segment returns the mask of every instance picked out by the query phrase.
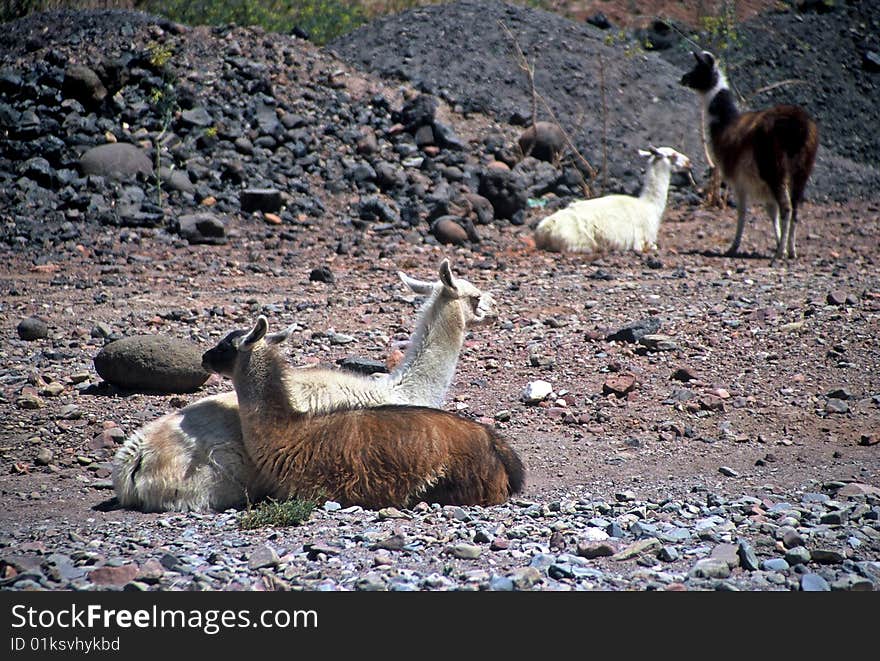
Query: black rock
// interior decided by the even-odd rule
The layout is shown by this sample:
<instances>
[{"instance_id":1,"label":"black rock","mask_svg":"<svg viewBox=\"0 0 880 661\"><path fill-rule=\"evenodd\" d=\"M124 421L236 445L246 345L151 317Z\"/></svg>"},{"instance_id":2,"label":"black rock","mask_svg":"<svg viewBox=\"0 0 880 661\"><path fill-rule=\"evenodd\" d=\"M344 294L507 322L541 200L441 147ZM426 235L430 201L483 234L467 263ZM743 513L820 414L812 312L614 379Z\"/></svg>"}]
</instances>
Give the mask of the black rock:
<instances>
[{"instance_id":1,"label":"black rock","mask_svg":"<svg viewBox=\"0 0 880 661\"><path fill-rule=\"evenodd\" d=\"M399 214L385 202L376 197L369 197L361 201L359 205L359 217L364 220L372 221L379 220L392 223L399 221Z\"/></svg>"},{"instance_id":2,"label":"black rock","mask_svg":"<svg viewBox=\"0 0 880 661\"><path fill-rule=\"evenodd\" d=\"M178 220L178 234L192 244L202 244L221 245L227 242L225 226L222 220L209 213L182 215Z\"/></svg>"},{"instance_id":3,"label":"black rock","mask_svg":"<svg viewBox=\"0 0 880 661\"><path fill-rule=\"evenodd\" d=\"M75 99L87 107L95 107L105 100L108 94L107 90L95 71L83 65L71 65L65 72L62 92L66 98Z\"/></svg>"},{"instance_id":4,"label":"black rock","mask_svg":"<svg viewBox=\"0 0 880 661\"><path fill-rule=\"evenodd\" d=\"M872 51L866 51L863 56L862 66L864 70L874 73L880 72L880 53Z\"/></svg>"},{"instance_id":5,"label":"black rock","mask_svg":"<svg viewBox=\"0 0 880 661\"><path fill-rule=\"evenodd\" d=\"M211 126L214 121L212 117L204 107L197 107L181 112L180 121L183 126L191 128L194 127L206 128Z\"/></svg>"},{"instance_id":6,"label":"black rock","mask_svg":"<svg viewBox=\"0 0 880 661\"><path fill-rule=\"evenodd\" d=\"M823 14L835 11L837 4L835 0L797 0L797 10L802 13L813 12Z\"/></svg>"},{"instance_id":7,"label":"black rock","mask_svg":"<svg viewBox=\"0 0 880 661\"><path fill-rule=\"evenodd\" d=\"M375 177L375 181L381 190L385 191L393 189L402 188L406 182L406 177L402 169L392 164L385 161L380 161L374 167Z\"/></svg>"},{"instance_id":8,"label":"black rock","mask_svg":"<svg viewBox=\"0 0 880 661\"><path fill-rule=\"evenodd\" d=\"M452 128L440 122L435 120L433 124L433 130L434 138L441 147L454 150L463 150L467 147L456 134Z\"/></svg>"},{"instance_id":9,"label":"black rock","mask_svg":"<svg viewBox=\"0 0 880 661\"><path fill-rule=\"evenodd\" d=\"M34 317L21 319L17 327L17 332L20 339L27 341L32 341L48 337L48 326L45 321Z\"/></svg>"},{"instance_id":10,"label":"black rock","mask_svg":"<svg viewBox=\"0 0 880 661\"><path fill-rule=\"evenodd\" d=\"M658 332L661 324L659 319L655 317L650 317L629 324L606 336L606 340L611 341L620 341L632 343L638 342L643 336L656 333Z\"/></svg>"},{"instance_id":11,"label":"black rock","mask_svg":"<svg viewBox=\"0 0 880 661\"><path fill-rule=\"evenodd\" d=\"M831 398L842 400L847 400L852 399L853 396L849 389L845 387L838 387L830 390L826 393L826 397Z\"/></svg>"},{"instance_id":12,"label":"black rock","mask_svg":"<svg viewBox=\"0 0 880 661\"><path fill-rule=\"evenodd\" d=\"M322 282L331 284L335 282L335 276L329 268L325 266L322 266L311 270L309 277L309 281L314 282Z\"/></svg>"},{"instance_id":13,"label":"black rock","mask_svg":"<svg viewBox=\"0 0 880 661\"><path fill-rule=\"evenodd\" d=\"M676 32L665 22L661 20L654 20L650 26L636 30L635 34L643 46L647 50L666 50L671 48L677 44L680 38Z\"/></svg>"},{"instance_id":14,"label":"black rock","mask_svg":"<svg viewBox=\"0 0 880 661\"><path fill-rule=\"evenodd\" d=\"M435 97L426 94L422 94L405 103L400 113L400 119L408 132L412 133L421 126L430 126L434 123L434 119L439 103Z\"/></svg>"},{"instance_id":15,"label":"black rock","mask_svg":"<svg viewBox=\"0 0 880 661\"><path fill-rule=\"evenodd\" d=\"M587 23L604 30L610 29L613 26L605 14L601 12L597 12L586 19Z\"/></svg>"},{"instance_id":16,"label":"black rock","mask_svg":"<svg viewBox=\"0 0 880 661\"><path fill-rule=\"evenodd\" d=\"M491 203L496 218L514 219L514 215L525 210L527 202L527 195L521 180L517 175L510 171L499 168L486 168L480 177L478 193Z\"/></svg>"},{"instance_id":17,"label":"black rock","mask_svg":"<svg viewBox=\"0 0 880 661\"><path fill-rule=\"evenodd\" d=\"M432 126L428 125L422 125L415 130L414 135L415 142L418 147L423 147L435 144L434 132Z\"/></svg>"},{"instance_id":18,"label":"black rock","mask_svg":"<svg viewBox=\"0 0 880 661\"><path fill-rule=\"evenodd\" d=\"M276 212L280 210L282 206L282 196L280 191L273 189L263 189L249 188L241 191L239 198L242 211L247 212L261 211L262 212Z\"/></svg>"},{"instance_id":19,"label":"black rock","mask_svg":"<svg viewBox=\"0 0 880 661\"><path fill-rule=\"evenodd\" d=\"M22 175L34 181L41 186L45 188L53 188L57 181L57 176L55 171L45 158L37 157L29 160L22 164L20 171Z\"/></svg>"}]
</instances>

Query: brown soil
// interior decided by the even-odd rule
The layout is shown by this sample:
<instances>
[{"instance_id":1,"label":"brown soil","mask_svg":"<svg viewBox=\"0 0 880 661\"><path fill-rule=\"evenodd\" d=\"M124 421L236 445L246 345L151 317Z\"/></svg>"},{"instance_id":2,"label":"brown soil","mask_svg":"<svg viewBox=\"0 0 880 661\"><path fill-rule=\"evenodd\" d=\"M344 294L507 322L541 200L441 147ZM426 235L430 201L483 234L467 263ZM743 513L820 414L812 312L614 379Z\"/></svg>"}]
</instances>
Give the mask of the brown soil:
<instances>
[{"instance_id":1,"label":"brown soil","mask_svg":"<svg viewBox=\"0 0 880 661\"><path fill-rule=\"evenodd\" d=\"M880 218L875 202L841 207L805 207L798 262L769 268L770 224L758 217L747 227L744 259L721 257L734 225L734 211L671 211L661 231L661 248L650 268L644 255L626 254L593 259L534 251L527 229L510 227L489 231L479 251L405 244L338 259L331 239L316 233L315 245L297 251L293 267L277 268L288 247L256 220L241 224L242 240L223 247L172 247L153 241L113 245L100 261L92 254L71 255L67 262L35 267L10 255L2 279L2 304L8 329L24 316L39 314L51 320L51 340L32 343L11 342L4 348L6 366L66 385L64 392L34 411L15 408L22 384L4 387L2 480L7 497L3 517L17 517L37 504L28 494L49 488L39 508L62 509L67 520L85 516L109 494L82 486L103 475L112 450L89 447L106 425L117 424L127 432L184 402L230 386L214 382L193 397L108 393L74 394L69 377L80 371L92 372L91 360L102 345L88 333L97 321L131 332L158 332L197 339L207 349L215 336L249 323L260 305L277 304L299 311L274 316L274 326L294 320L306 327L290 348L294 362L331 362L350 355L383 359L410 329L414 310L402 300L395 273L399 269L429 279L443 255L451 258L457 273L494 292L503 309L498 325L474 332L463 352L448 408L491 421L501 410L511 411L510 421L496 423L522 455L529 475L526 497L541 499L582 486L604 493L629 485L648 497L661 497L703 487L729 494L807 488L813 482L854 479L877 483L880 464L876 430L880 421L880 280L877 269ZM668 352L640 352L637 346L604 341L605 333L647 316L658 316L678 348ZM523 386L538 378L550 381L558 393L566 392L567 408L528 406L519 401ZM602 394L605 379L617 372L636 376L636 388L625 398ZM851 394L848 413L825 413L826 393L842 386ZM357 336L355 345L331 346L315 336L330 328ZM324 263L336 274L336 285L307 282L309 270ZM35 465L36 450L48 445L56 454L50 467ZM688 367L699 380L685 385L670 378L679 367ZM677 404L670 401L676 388L688 388L695 398ZM83 416L66 420L63 406L74 403ZM246 273L252 263L270 267L265 274ZM827 303L829 295L850 300L839 306ZM724 477L719 467L731 467L739 477ZM80 499L85 507L71 507L71 499Z\"/></svg>"}]
</instances>

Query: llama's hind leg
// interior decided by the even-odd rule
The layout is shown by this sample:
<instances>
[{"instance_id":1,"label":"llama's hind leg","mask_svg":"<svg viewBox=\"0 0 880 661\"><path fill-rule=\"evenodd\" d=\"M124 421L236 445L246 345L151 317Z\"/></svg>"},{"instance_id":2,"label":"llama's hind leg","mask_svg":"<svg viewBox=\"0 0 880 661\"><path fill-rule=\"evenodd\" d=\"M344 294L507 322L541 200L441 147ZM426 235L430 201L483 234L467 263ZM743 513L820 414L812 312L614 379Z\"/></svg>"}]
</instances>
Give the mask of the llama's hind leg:
<instances>
[{"instance_id":1,"label":"llama's hind leg","mask_svg":"<svg viewBox=\"0 0 880 661\"><path fill-rule=\"evenodd\" d=\"M796 234L798 218L797 215L797 205L792 205L791 219L790 224L790 229L788 237L788 258L793 260L797 258L796 245Z\"/></svg>"},{"instance_id":2,"label":"llama's hind leg","mask_svg":"<svg viewBox=\"0 0 880 661\"><path fill-rule=\"evenodd\" d=\"M736 256L739 252L743 232L746 218L746 213L748 205L747 195L744 191L738 190L736 195L737 209L737 225L735 237L731 245L725 253L726 256Z\"/></svg>"},{"instance_id":3,"label":"llama's hind leg","mask_svg":"<svg viewBox=\"0 0 880 661\"><path fill-rule=\"evenodd\" d=\"M781 237L780 219L779 208L774 202L769 202L765 204L765 209L771 220L774 232L774 237L777 245L779 244Z\"/></svg>"},{"instance_id":4,"label":"llama's hind leg","mask_svg":"<svg viewBox=\"0 0 880 661\"><path fill-rule=\"evenodd\" d=\"M771 266L775 264L777 260L784 258L786 255L786 247L791 245L792 237L794 231L792 226L793 222L793 209L788 199L788 192L787 188L782 191L782 195L778 199L781 227L781 233L777 241L777 245L774 257L771 261Z\"/></svg>"}]
</instances>

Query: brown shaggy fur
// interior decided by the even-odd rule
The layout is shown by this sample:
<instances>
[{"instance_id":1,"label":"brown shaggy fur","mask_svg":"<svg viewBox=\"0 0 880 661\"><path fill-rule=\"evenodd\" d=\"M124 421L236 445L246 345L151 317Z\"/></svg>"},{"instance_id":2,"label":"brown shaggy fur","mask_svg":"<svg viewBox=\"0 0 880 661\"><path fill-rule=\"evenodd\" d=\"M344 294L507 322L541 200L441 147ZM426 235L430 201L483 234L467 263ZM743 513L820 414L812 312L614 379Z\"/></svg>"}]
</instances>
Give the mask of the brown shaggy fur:
<instances>
[{"instance_id":1,"label":"brown shaggy fur","mask_svg":"<svg viewBox=\"0 0 880 661\"><path fill-rule=\"evenodd\" d=\"M731 256L739 251L749 200L763 203L772 219L777 243L774 261L783 257L796 258L797 207L802 203L807 181L812 171L819 143L818 126L802 107L790 105L779 105L767 110L741 113L714 57L708 52L694 53L695 67L681 78L681 84L695 90L703 97L706 108L711 150L724 178L734 190L737 200L738 214L736 235L728 251Z\"/></svg>"},{"instance_id":2,"label":"brown shaggy fur","mask_svg":"<svg viewBox=\"0 0 880 661\"><path fill-rule=\"evenodd\" d=\"M286 375L290 369L274 345L284 340L281 334L265 338L266 320L261 316L250 334L233 333L202 357L205 368L231 376L238 396L245 448L271 486L272 497L327 498L348 505L378 508L389 506L408 507L422 500L444 504L489 505L502 503L524 486L524 469L516 453L492 428L444 411L424 407L393 405L372 408L339 410L321 414L306 414L293 410L286 392Z\"/></svg>"}]
</instances>

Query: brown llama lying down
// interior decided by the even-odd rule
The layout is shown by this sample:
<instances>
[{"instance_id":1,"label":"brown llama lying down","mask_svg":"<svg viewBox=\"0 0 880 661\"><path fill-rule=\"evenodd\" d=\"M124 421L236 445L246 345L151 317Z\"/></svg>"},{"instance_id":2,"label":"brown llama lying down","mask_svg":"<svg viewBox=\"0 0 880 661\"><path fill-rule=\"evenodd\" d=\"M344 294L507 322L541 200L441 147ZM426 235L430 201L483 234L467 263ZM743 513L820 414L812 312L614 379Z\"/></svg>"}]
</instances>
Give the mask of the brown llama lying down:
<instances>
[{"instance_id":1,"label":"brown llama lying down","mask_svg":"<svg viewBox=\"0 0 880 661\"><path fill-rule=\"evenodd\" d=\"M735 237L726 255L736 255L739 251L749 200L764 204L772 221L777 244L773 262L784 257L796 258L796 233L798 205L802 202L805 188L813 167L819 142L817 125L801 107L790 105L780 105L761 111L740 113L724 74L711 53L692 53L696 59L695 67L681 78L681 84L694 90L702 96L706 113L712 158L720 168L723 177L732 187L736 197L738 218Z\"/></svg>"},{"instance_id":2,"label":"brown llama lying down","mask_svg":"<svg viewBox=\"0 0 880 661\"><path fill-rule=\"evenodd\" d=\"M206 397L149 423L131 434L117 452L113 464L113 481L118 501L122 506L151 511L221 510L260 500L267 494L266 486L243 447L236 394L231 391ZM298 369L296 373L297 388L289 388L301 412L320 412L334 409L399 404L439 407L444 401L453 379L461 348L468 330L486 323L498 315L494 298L466 280L453 275L448 259L440 262L437 281L423 281L398 272L399 277L410 290L426 297L404 358L393 371L378 378L319 368Z\"/></svg>"},{"instance_id":3,"label":"brown llama lying down","mask_svg":"<svg viewBox=\"0 0 880 661\"><path fill-rule=\"evenodd\" d=\"M341 409L323 413L302 413L293 407L287 390L294 374L276 347L287 338L288 331L267 335L268 321L261 315L249 332L235 330L202 357L204 368L231 378L237 394L244 446L276 498L321 498L374 509L388 506L409 507L420 501L444 504L473 505L500 504L523 488L524 470L518 455L492 428L438 409L404 405Z\"/></svg>"}]
</instances>

